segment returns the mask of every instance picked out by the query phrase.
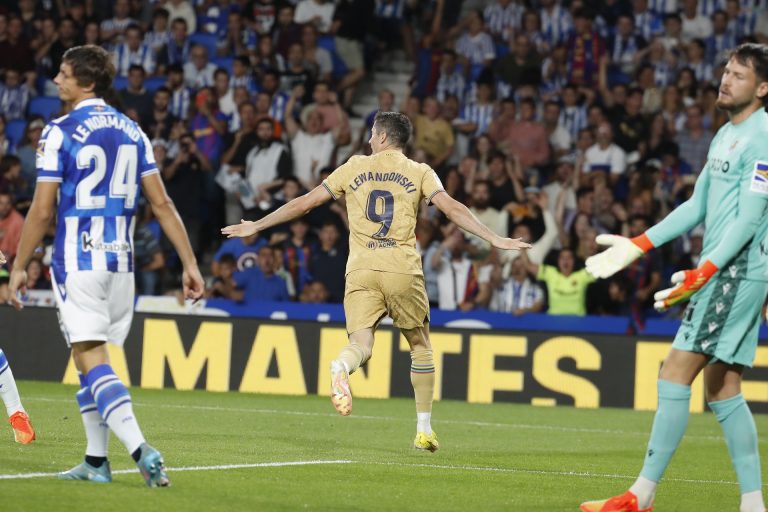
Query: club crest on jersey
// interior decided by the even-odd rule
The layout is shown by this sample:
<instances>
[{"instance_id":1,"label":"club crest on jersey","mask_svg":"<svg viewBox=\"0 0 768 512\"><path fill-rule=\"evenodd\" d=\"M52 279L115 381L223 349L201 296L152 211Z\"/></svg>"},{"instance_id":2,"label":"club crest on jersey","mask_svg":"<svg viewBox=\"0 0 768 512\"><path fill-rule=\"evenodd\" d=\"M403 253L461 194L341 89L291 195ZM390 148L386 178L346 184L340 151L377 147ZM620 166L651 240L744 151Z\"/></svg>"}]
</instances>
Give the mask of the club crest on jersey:
<instances>
[{"instance_id":1,"label":"club crest on jersey","mask_svg":"<svg viewBox=\"0 0 768 512\"><path fill-rule=\"evenodd\" d=\"M751 191L763 194L768 195L768 161L756 161L753 171L750 188Z\"/></svg>"}]
</instances>

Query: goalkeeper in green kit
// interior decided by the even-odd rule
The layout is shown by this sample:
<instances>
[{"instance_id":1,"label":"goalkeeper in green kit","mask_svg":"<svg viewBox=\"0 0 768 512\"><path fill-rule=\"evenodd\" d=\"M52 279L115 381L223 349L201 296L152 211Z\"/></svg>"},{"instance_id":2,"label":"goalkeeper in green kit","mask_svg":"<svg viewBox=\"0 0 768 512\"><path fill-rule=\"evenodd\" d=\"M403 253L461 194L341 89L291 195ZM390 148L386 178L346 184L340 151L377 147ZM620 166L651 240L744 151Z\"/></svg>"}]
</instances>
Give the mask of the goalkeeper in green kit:
<instances>
[{"instance_id":1,"label":"goalkeeper in green kit","mask_svg":"<svg viewBox=\"0 0 768 512\"><path fill-rule=\"evenodd\" d=\"M703 369L707 401L722 427L741 491L740 512L765 512L763 497L757 433L752 415L741 391L742 371L753 363L757 345L761 311L768 292L768 92L768 46L748 43L737 47L731 54L722 77L717 103L718 108L729 113L729 122L718 131L709 148L707 162L696 183L693 196L641 236L630 239L614 235L599 235L596 242L610 248L586 260L587 272L598 278L606 278L625 268L646 252L675 238L703 222L706 228L700 267L672 275L672 287L655 294L655 307L661 310L690 299L680 328L660 371L658 383L658 405L641 474L626 493L609 499L582 503L583 512L640 512L652 510L657 485L684 435L688 420L691 383Z\"/></svg>"}]
</instances>

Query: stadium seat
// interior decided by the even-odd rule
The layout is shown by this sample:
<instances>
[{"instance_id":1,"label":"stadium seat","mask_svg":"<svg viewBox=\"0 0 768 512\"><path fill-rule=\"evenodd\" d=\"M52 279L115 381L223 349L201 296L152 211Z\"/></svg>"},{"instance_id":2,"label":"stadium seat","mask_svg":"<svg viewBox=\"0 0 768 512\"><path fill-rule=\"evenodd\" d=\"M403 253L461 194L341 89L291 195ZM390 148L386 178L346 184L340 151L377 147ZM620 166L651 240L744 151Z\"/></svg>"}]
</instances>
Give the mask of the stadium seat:
<instances>
[{"instance_id":1,"label":"stadium seat","mask_svg":"<svg viewBox=\"0 0 768 512\"><path fill-rule=\"evenodd\" d=\"M16 120L9 121L6 126L6 136L10 143L11 147L17 147L23 135L27 122L26 120L22 119L14 119Z\"/></svg>"},{"instance_id":2,"label":"stadium seat","mask_svg":"<svg viewBox=\"0 0 768 512\"><path fill-rule=\"evenodd\" d=\"M189 37L190 44L198 44L203 46L207 48L209 60L213 60L216 56L217 52L217 45L218 39L215 35L201 32L196 32Z\"/></svg>"},{"instance_id":3,"label":"stadium seat","mask_svg":"<svg viewBox=\"0 0 768 512\"><path fill-rule=\"evenodd\" d=\"M154 77L149 77L144 81L144 85L145 89L149 92L154 92L159 88L165 85L167 81L167 77L163 76L158 76Z\"/></svg>"},{"instance_id":4,"label":"stadium seat","mask_svg":"<svg viewBox=\"0 0 768 512\"><path fill-rule=\"evenodd\" d=\"M234 59L231 57L216 57L210 61L218 67L216 68L223 68L228 72L230 76L232 75L233 61Z\"/></svg>"},{"instance_id":5,"label":"stadium seat","mask_svg":"<svg viewBox=\"0 0 768 512\"><path fill-rule=\"evenodd\" d=\"M497 58L500 58L506 55L510 52L509 47L509 45L505 43L498 43L495 47L496 54Z\"/></svg>"},{"instance_id":6,"label":"stadium seat","mask_svg":"<svg viewBox=\"0 0 768 512\"><path fill-rule=\"evenodd\" d=\"M118 91L126 89L128 85L128 82L127 77L121 76L116 76L113 80L113 88Z\"/></svg>"},{"instance_id":7,"label":"stadium seat","mask_svg":"<svg viewBox=\"0 0 768 512\"><path fill-rule=\"evenodd\" d=\"M62 105L59 97L45 96L34 98L30 101L28 111L29 115L36 114L41 116L46 120L48 120L55 116L61 111Z\"/></svg>"}]
</instances>

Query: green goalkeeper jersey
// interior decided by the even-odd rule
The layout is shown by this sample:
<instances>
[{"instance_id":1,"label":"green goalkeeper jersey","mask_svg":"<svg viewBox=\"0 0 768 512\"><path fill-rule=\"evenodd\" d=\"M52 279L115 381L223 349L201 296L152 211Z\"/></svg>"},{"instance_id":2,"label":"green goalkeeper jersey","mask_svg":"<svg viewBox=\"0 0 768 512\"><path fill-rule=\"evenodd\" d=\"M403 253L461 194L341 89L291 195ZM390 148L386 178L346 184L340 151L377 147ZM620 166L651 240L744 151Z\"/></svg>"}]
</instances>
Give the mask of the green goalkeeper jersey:
<instances>
[{"instance_id":1,"label":"green goalkeeper jersey","mask_svg":"<svg viewBox=\"0 0 768 512\"><path fill-rule=\"evenodd\" d=\"M673 211L662 221L647 232L649 239L657 247L688 231L704 221L705 231L701 261L710 260L723 272L729 272L735 277L764 281L768 281L768 215L768 114L761 108L736 126L729 122L718 131L709 148L706 165L697 180L692 197Z\"/></svg>"}]
</instances>

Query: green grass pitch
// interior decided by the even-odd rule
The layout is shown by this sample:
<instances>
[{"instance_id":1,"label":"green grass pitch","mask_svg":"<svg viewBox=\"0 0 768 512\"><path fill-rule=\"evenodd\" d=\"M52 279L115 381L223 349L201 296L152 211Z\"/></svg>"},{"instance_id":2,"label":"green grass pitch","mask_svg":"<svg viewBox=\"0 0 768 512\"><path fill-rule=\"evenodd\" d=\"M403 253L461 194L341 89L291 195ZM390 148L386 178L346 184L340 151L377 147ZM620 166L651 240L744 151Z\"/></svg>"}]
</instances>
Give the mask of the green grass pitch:
<instances>
[{"instance_id":1,"label":"green grass pitch","mask_svg":"<svg viewBox=\"0 0 768 512\"><path fill-rule=\"evenodd\" d=\"M40 438L30 446L15 445L9 425L0 446L0 487L4 511L133 510L192 511L366 510L577 511L580 502L624 492L640 468L653 414L614 409L582 410L567 407L545 408L509 404L477 405L448 401L435 403L433 423L442 447L435 455L410 449L415 429L414 403L408 399L355 400L352 417L338 417L326 397L286 397L225 393L132 390L135 410L148 440L163 452L173 487L166 489L147 489L137 472L116 473L112 485L58 481L51 476L12 478L8 475L57 472L80 462L84 448L82 425L74 398L75 387L49 383L19 382L20 392ZM657 511L717 511L738 509L739 491L718 424L711 414L694 414L685 437L658 492ZM111 446L112 471L135 469L133 461L113 436ZM757 416L762 463L768 466L768 416Z\"/></svg>"}]
</instances>

